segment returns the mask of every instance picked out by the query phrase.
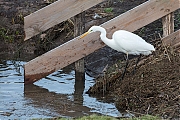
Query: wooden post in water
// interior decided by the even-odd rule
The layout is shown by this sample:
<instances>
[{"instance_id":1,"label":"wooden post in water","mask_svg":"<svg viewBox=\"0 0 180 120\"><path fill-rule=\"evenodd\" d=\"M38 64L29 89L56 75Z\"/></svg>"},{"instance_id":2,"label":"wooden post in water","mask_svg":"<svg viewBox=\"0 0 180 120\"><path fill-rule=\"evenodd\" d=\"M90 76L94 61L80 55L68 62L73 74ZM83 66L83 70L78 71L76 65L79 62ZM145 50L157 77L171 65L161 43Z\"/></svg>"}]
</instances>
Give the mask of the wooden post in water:
<instances>
[{"instance_id":1,"label":"wooden post in water","mask_svg":"<svg viewBox=\"0 0 180 120\"><path fill-rule=\"evenodd\" d=\"M77 104L77 103L82 105L83 103L83 94L85 86L85 77L84 62L84 58L81 58L81 59L75 62L75 81L74 90L75 88L74 95L74 103ZM84 33L85 29L85 12L83 12L79 14L74 17L74 37L76 37ZM83 46L78 46L81 47Z\"/></svg>"},{"instance_id":2,"label":"wooden post in water","mask_svg":"<svg viewBox=\"0 0 180 120\"><path fill-rule=\"evenodd\" d=\"M167 15L162 18L163 30L163 37L165 37L169 35L174 32L174 12L171 13Z\"/></svg>"},{"instance_id":3,"label":"wooden post in water","mask_svg":"<svg viewBox=\"0 0 180 120\"><path fill-rule=\"evenodd\" d=\"M85 31L85 19L84 21L85 16L85 12L83 12L79 14L74 17L74 37L76 37L84 33ZM76 82L78 80L84 80L85 78L84 62L84 58L81 58L81 59L75 62L75 78Z\"/></svg>"}]
</instances>

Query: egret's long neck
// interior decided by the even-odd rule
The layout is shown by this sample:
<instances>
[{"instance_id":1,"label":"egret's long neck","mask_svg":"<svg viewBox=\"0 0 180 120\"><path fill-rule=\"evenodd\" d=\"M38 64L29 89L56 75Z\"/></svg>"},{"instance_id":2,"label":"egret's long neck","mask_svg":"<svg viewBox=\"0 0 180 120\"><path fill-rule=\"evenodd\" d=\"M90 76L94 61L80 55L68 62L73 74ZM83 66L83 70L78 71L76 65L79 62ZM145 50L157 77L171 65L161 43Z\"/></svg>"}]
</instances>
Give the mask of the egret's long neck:
<instances>
[{"instance_id":1,"label":"egret's long neck","mask_svg":"<svg viewBox=\"0 0 180 120\"><path fill-rule=\"evenodd\" d=\"M113 39L108 39L106 36L106 30L105 29L101 27L99 30L101 32L100 37L103 42L110 47L114 46L114 44L115 44Z\"/></svg>"}]
</instances>

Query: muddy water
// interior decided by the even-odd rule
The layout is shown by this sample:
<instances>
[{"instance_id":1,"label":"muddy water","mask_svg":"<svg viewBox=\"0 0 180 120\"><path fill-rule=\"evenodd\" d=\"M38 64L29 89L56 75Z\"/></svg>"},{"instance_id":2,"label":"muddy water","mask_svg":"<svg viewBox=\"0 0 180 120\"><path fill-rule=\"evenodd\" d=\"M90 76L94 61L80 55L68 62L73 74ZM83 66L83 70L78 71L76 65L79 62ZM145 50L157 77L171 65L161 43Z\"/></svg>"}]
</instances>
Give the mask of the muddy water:
<instances>
[{"instance_id":1,"label":"muddy water","mask_svg":"<svg viewBox=\"0 0 180 120\"><path fill-rule=\"evenodd\" d=\"M85 83L82 81L75 81L74 70L70 67L60 70L44 78L37 82L32 85L28 85L24 86L23 81L24 81L23 77L24 71L23 66L26 62L14 60L0 60L0 119L16 119L39 118L63 117L75 117L92 114L92 113L96 113L113 116L122 116L115 107L113 103L109 102L105 102L96 98L91 97L85 93L94 83L94 79L86 75Z\"/></svg>"}]
</instances>

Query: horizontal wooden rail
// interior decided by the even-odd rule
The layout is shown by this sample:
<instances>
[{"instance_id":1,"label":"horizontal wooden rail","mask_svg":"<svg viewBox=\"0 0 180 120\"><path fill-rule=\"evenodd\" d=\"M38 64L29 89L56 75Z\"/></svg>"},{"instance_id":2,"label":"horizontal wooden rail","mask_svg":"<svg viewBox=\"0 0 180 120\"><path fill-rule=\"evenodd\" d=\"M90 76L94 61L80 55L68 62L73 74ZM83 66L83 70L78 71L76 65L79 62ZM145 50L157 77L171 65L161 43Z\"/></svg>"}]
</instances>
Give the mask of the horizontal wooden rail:
<instances>
[{"instance_id":1,"label":"horizontal wooden rail","mask_svg":"<svg viewBox=\"0 0 180 120\"><path fill-rule=\"evenodd\" d=\"M162 40L164 44L164 45L169 46L171 46L175 48L180 48L180 28L178 31L174 32L168 36L167 36L163 38L162 39Z\"/></svg>"},{"instance_id":2,"label":"horizontal wooden rail","mask_svg":"<svg viewBox=\"0 0 180 120\"><path fill-rule=\"evenodd\" d=\"M75 38L68 42L42 55L25 64L25 84L32 83L44 77L53 72L70 64L91 53L104 46L105 46L99 38L99 33L93 33L80 40L79 37ZM179 0L150 0L136 7L137 8L132 9L121 15L101 25L102 27L106 28L108 35L107 35L110 39L113 33L113 32L120 29L124 29L132 32L168 14L174 11L180 7Z\"/></svg>"},{"instance_id":3,"label":"horizontal wooden rail","mask_svg":"<svg viewBox=\"0 0 180 120\"><path fill-rule=\"evenodd\" d=\"M25 39L23 40L26 40L52 27L57 24L62 22L80 13L95 5L105 0L60 0L53 3L48 6L41 9L29 15L24 18L24 23Z\"/></svg>"}]
</instances>

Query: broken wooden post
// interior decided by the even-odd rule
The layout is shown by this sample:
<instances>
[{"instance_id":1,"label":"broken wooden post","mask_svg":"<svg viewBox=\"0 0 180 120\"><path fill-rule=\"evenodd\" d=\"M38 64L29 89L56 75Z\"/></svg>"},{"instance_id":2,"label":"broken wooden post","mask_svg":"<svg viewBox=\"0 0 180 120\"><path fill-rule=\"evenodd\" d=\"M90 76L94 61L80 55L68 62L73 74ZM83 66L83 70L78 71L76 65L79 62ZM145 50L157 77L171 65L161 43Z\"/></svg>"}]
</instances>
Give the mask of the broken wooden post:
<instances>
[{"instance_id":1,"label":"broken wooden post","mask_svg":"<svg viewBox=\"0 0 180 120\"><path fill-rule=\"evenodd\" d=\"M174 13L173 12L167 15L162 18L163 30L163 37L165 37L169 35L174 32ZM171 59L170 58L167 50L165 46L165 50L167 54L169 60L171 63ZM162 42L163 46L164 46L163 40Z\"/></svg>"},{"instance_id":2,"label":"broken wooden post","mask_svg":"<svg viewBox=\"0 0 180 120\"><path fill-rule=\"evenodd\" d=\"M169 35L174 32L174 13L173 12L167 15L162 18L163 30L163 37L165 37Z\"/></svg>"},{"instance_id":3,"label":"broken wooden post","mask_svg":"<svg viewBox=\"0 0 180 120\"><path fill-rule=\"evenodd\" d=\"M83 12L79 14L74 17L74 37L76 37L84 33L85 31L85 12ZM75 62L75 78L76 82L78 80L84 80L85 78L84 62L84 58L81 58L81 59Z\"/></svg>"},{"instance_id":4,"label":"broken wooden post","mask_svg":"<svg viewBox=\"0 0 180 120\"><path fill-rule=\"evenodd\" d=\"M162 40L164 45L166 46L170 46L174 48L176 50L180 51L179 49L180 47L180 28L178 31L174 32L174 12L171 13L167 15L162 18L163 28L163 36Z\"/></svg>"}]
</instances>

